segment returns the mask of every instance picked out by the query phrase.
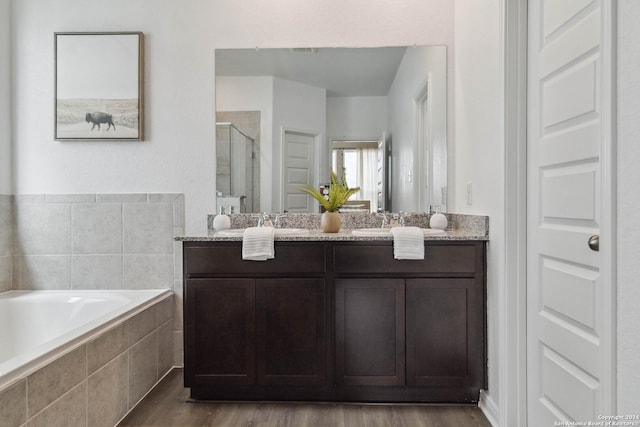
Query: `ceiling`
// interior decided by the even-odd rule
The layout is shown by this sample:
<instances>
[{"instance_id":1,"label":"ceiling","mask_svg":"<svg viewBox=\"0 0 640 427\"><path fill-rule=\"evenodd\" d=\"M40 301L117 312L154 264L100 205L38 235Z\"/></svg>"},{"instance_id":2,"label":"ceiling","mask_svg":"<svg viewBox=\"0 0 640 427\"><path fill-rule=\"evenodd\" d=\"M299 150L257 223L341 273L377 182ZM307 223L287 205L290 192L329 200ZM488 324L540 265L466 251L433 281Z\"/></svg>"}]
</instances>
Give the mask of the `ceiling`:
<instances>
[{"instance_id":1,"label":"ceiling","mask_svg":"<svg viewBox=\"0 0 640 427\"><path fill-rule=\"evenodd\" d=\"M274 76L307 84L326 89L328 97L365 96L383 96L387 95L407 47L383 47L381 48L325 48L311 49L307 48L295 49L219 49L215 51L216 65L216 76Z\"/></svg>"}]
</instances>

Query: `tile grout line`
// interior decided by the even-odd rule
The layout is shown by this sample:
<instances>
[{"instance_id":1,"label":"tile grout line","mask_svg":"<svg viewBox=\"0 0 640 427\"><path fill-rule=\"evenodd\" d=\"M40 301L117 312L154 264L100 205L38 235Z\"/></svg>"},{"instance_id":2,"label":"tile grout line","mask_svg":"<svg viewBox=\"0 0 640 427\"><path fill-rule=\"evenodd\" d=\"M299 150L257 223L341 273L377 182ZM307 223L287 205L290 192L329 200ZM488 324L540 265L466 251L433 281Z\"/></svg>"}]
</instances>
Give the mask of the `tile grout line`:
<instances>
[{"instance_id":1,"label":"tile grout line","mask_svg":"<svg viewBox=\"0 0 640 427\"><path fill-rule=\"evenodd\" d=\"M88 361L89 348L87 343L83 344L85 351L85 377L84 381L86 382L85 391L85 426L89 427L89 418L88 420L89 414L89 376ZM105 334L103 332L101 335Z\"/></svg>"},{"instance_id":2,"label":"tile grout line","mask_svg":"<svg viewBox=\"0 0 640 427\"><path fill-rule=\"evenodd\" d=\"M28 382L29 377L27 376L25 379L25 421L24 425L28 424L29 418L29 398L28 400L29 392L29 380Z\"/></svg>"},{"instance_id":3,"label":"tile grout line","mask_svg":"<svg viewBox=\"0 0 640 427\"><path fill-rule=\"evenodd\" d=\"M74 260L73 253L74 255L73 229L73 217L74 219L73 213L74 209L71 203L69 208L70 212L69 214L70 218L69 232L70 246L70 266L69 289L74 290L73 283L74 264Z\"/></svg>"},{"instance_id":4,"label":"tile grout line","mask_svg":"<svg viewBox=\"0 0 640 427\"><path fill-rule=\"evenodd\" d=\"M125 257L124 253L125 239L125 220L124 207L125 203L123 201L120 205L121 227L121 263L122 267L121 274L121 289L128 289L128 287L125 287Z\"/></svg>"}]
</instances>

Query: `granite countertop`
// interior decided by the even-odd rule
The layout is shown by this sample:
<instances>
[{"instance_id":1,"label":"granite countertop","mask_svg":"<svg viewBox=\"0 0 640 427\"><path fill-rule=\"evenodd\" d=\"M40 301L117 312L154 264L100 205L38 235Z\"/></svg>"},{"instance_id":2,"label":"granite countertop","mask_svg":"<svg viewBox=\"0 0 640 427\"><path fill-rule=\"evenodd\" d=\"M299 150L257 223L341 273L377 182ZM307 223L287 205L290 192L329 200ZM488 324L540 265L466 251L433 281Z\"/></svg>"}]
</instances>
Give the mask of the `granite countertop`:
<instances>
[{"instance_id":1,"label":"granite countertop","mask_svg":"<svg viewBox=\"0 0 640 427\"><path fill-rule=\"evenodd\" d=\"M394 239L391 235L375 236L360 236L352 234L350 229L342 229L337 233L325 233L318 229L310 229L308 233L292 234L275 236L275 241L386 241L390 241ZM488 235L466 230L447 230L443 233L424 236L426 241L448 241L481 240L485 241L488 240ZM241 236L234 237L222 236L217 235L212 229L207 236L180 236L175 239L179 241L243 241Z\"/></svg>"},{"instance_id":2,"label":"granite countertop","mask_svg":"<svg viewBox=\"0 0 640 427\"><path fill-rule=\"evenodd\" d=\"M364 236L354 235L350 232L355 229L380 227L381 218L379 214L353 214L343 213L342 218L342 230L337 233L323 233L320 229L320 214L288 214L281 222L282 228L298 228L308 230L306 233L281 235L275 237L275 241L376 241L393 240L392 235L372 236ZM448 227L444 233L438 234L426 235L424 240L458 240L476 240L489 241L489 220L488 216L447 213ZM231 237L217 235L213 229L213 220L216 215L208 215L208 234L203 236L181 236L174 238L179 241L242 241L241 235ZM231 214L231 228L238 229L255 226L255 214ZM406 218L406 225L428 228L430 214L418 213L411 213Z\"/></svg>"}]
</instances>

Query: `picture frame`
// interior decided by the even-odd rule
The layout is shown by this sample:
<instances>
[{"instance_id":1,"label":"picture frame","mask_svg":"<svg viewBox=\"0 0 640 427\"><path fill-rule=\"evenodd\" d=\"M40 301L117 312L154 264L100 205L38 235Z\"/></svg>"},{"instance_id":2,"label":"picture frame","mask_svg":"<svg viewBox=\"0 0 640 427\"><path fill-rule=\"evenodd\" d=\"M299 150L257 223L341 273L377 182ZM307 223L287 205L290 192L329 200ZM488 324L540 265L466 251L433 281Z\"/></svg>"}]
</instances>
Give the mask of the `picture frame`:
<instances>
[{"instance_id":1,"label":"picture frame","mask_svg":"<svg viewBox=\"0 0 640 427\"><path fill-rule=\"evenodd\" d=\"M143 140L144 107L143 88L143 41L144 37L142 32L56 32L54 34L55 100L54 139L59 141L72 140L126 140L139 141Z\"/></svg>"}]
</instances>

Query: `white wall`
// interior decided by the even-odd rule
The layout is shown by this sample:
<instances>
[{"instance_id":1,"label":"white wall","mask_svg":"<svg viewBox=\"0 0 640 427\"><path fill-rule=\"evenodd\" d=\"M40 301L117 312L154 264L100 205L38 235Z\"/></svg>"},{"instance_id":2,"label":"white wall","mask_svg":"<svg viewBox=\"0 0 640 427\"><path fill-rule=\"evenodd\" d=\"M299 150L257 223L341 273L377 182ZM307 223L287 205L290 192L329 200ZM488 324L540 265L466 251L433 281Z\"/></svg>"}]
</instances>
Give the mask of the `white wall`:
<instances>
[{"instance_id":1,"label":"white wall","mask_svg":"<svg viewBox=\"0 0 640 427\"><path fill-rule=\"evenodd\" d=\"M437 0L412 0L399 3L391 0L371 1L312 0L301 4L287 0L262 1L204 0L179 1L121 0L88 4L81 0L13 0L11 17L13 65L16 174L15 186L18 193L60 193L185 192L187 234L200 234L206 231L206 214L213 211L215 202L213 183L215 179L214 141L214 49L221 48L285 47L294 46L342 46L346 47L427 44L452 44L453 4ZM124 30L144 31L145 35L145 74L146 140L142 142L53 142L53 33L57 31L120 31Z\"/></svg>"},{"instance_id":2,"label":"white wall","mask_svg":"<svg viewBox=\"0 0 640 427\"><path fill-rule=\"evenodd\" d=\"M260 189L261 211L271 211L272 189L273 185L272 180L273 158L272 154L273 148L273 102L274 78L270 76L218 76L216 80L216 111L260 111Z\"/></svg>"},{"instance_id":3,"label":"white wall","mask_svg":"<svg viewBox=\"0 0 640 427\"><path fill-rule=\"evenodd\" d=\"M327 135L329 139L359 139L372 138L376 141L387 129L387 96L354 96L352 97L331 97L327 98Z\"/></svg>"},{"instance_id":4,"label":"white wall","mask_svg":"<svg viewBox=\"0 0 640 427\"><path fill-rule=\"evenodd\" d=\"M617 392L618 406L616 414L639 414L640 408L640 338L637 328L640 323L640 244L640 223L638 219L638 211L640 204L640 193L636 190L640 179L640 123L637 118L640 114L640 52L637 47L637 43L640 38L640 28L637 24L640 14L640 3L635 0L619 0L618 5L618 44L617 48L618 108L617 163L618 208L617 285L618 317L617 322L618 333L617 340L618 363Z\"/></svg>"},{"instance_id":5,"label":"white wall","mask_svg":"<svg viewBox=\"0 0 640 427\"><path fill-rule=\"evenodd\" d=\"M323 173L326 168L324 163L320 161L322 148L325 144L326 120L326 90L324 89L281 78L274 78L273 148L273 167L270 171L272 175L269 182L273 185L271 211L282 211L283 207L281 198L282 188L282 148L283 130L289 130L307 132L320 135L316 152L317 162L316 179L328 175L328 171Z\"/></svg>"},{"instance_id":6,"label":"white wall","mask_svg":"<svg viewBox=\"0 0 640 427\"><path fill-rule=\"evenodd\" d=\"M13 286L13 206L12 201L8 195L13 194L12 181L11 111L11 70L10 53L11 49L10 36L10 0L0 0L0 292L11 290Z\"/></svg>"},{"instance_id":7,"label":"white wall","mask_svg":"<svg viewBox=\"0 0 640 427\"><path fill-rule=\"evenodd\" d=\"M418 170L418 157L416 153L415 116L415 100L430 76L431 104L439 108L432 108L430 129L433 145L446 145L447 133L447 115L453 112L447 112L447 71L447 53L445 48L435 49L431 47L408 48L393 81L388 96L389 130L391 134L392 145L393 180L392 185L392 207L394 211L425 212L428 206L417 206L418 176L422 171ZM453 137L449 144L453 147Z\"/></svg>"},{"instance_id":8,"label":"white wall","mask_svg":"<svg viewBox=\"0 0 640 427\"><path fill-rule=\"evenodd\" d=\"M503 272L504 250L504 143L502 135L502 103L503 83L501 63L501 1L481 2L474 0L456 0L455 7L455 173L455 206L457 212L490 215L490 240L488 244L488 276L487 280L488 312L488 392L486 396L490 410L500 406L500 381L499 370L500 364L500 324L505 321L500 310L500 294L506 285ZM466 203L466 183L473 183L472 206Z\"/></svg>"},{"instance_id":9,"label":"white wall","mask_svg":"<svg viewBox=\"0 0 640 427\"><path fill-rule=\"evenodd\" d=\"M139 193L153 192L185 193L187 209L190 213L187 219L187 231L206 231L206 214L214 206L215 163L213 141L214 132L213 85L213 50L210 43L198 43L208 36L198 2L130 2L122 0L90 5L78 0L64 0L53 3L42 0L13 1L12 23L14 141L16 178L15 189L17 193ZM145 142L53 142L53 32L58 31L119 31L138 30L146 32L145 49Z\"/></svg>"},{"instance_id":10,"label":"white wall","mask_svg":"<svg viewBox=\"0 0 640 427\"><path fill-rule=\"evenodd\" d=\"M11 65L10 14L10 0L0 0L0 194L12 194L12 161L11 138Z\"/></svg>"}]
</instances>

